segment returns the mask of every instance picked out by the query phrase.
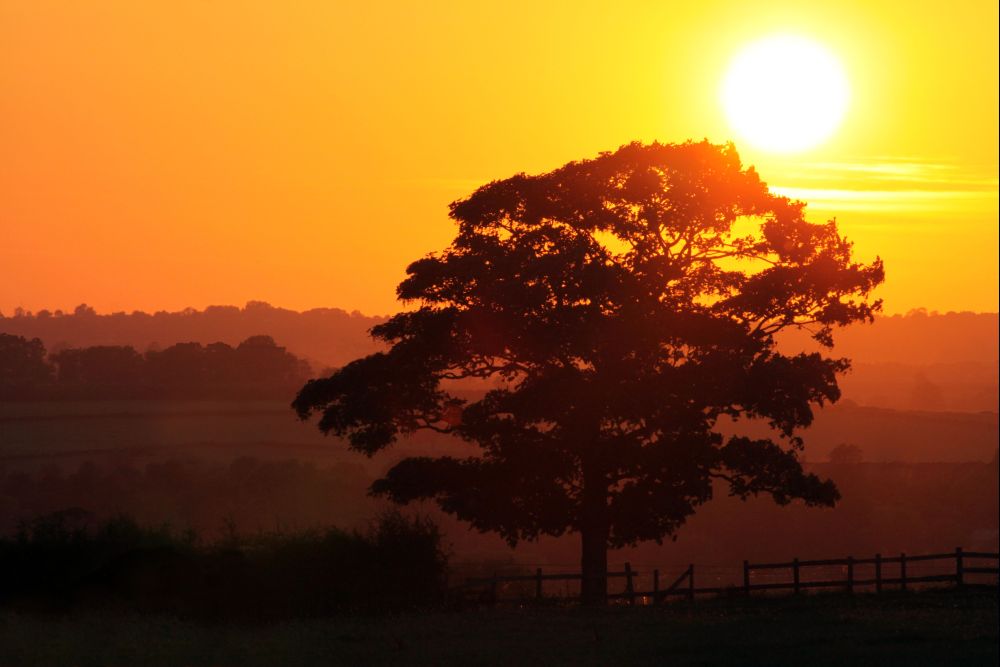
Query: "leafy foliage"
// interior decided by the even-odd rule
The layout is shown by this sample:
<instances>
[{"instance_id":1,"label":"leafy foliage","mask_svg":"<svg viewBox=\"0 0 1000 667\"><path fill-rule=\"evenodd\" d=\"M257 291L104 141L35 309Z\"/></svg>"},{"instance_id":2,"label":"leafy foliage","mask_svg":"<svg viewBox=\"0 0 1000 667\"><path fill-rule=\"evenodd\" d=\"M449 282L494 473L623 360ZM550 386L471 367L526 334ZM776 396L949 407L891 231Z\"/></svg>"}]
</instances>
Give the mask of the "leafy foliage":
<instances>
[{"instance_id":1,"label":"leafy foliage","mask_svg":"<svg viewBox=\"0 0 1000 667\"><path fill-rule=\"evenodd\" d=\"M450 206L459 231L448 249L412 263L397 291L401 300L417 305L371 330L390 349L352 362L328 378L308 382L293 404L302 419L319 412L321 430L348 438L351 448L371 456L404 435L424 428L452 434L478 447L475 457L405 458L371 489L400 503L427 497L482 531L498 531L510 542L571 531L597 534L602 545L620 546L672 535L697 506L711 499L713 478L727 479L735 496L770 493L779 504L798 498L810 504L831 505L839 498L833 483L803 472L796 455L803 445L797 430L812 423L814 407L839 398L836 376L849 362L816 354L785 355L776 349L775 335L786 329L804 329L823 346L832 347L834 328L871 319L881 306L868 295L884 278L880 259L867 266L852 261L851 246L832 221L814 225L804 218L804 204L771 194L752 168L744 169L734 148L703 143L632 145L537 176L519 175L489 184ZM775 439L724 438L715 428L722 416L765 419L777 431ZM489 381L494 387L476 401L455 390L468 380Z\"/></svg>"}]
</instances>

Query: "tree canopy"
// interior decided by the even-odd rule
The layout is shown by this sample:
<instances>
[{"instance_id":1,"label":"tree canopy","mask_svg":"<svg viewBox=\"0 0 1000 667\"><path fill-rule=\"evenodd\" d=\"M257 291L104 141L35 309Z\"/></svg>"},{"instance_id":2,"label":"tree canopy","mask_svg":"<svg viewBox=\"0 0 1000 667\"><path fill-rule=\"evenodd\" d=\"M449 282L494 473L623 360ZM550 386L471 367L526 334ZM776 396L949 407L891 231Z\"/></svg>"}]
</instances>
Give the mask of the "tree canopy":
<instances>
[{"instance_id":1,"label":"tree canopy","mask_svg":"<svg viewBox=\"0 0 1000 667\"><path fill-rule=\"evenodd\" d=\"M352 448L370 456L420 428L451 434L478 447L472 457L403 458L371 490L401 503L426 497L482 531L497 531L509 542L568 532L581 533L585 599L599 599L606 592L606 549L671 536L713 492L713 480L723 480L735 496L769 493L780 504L799 498L810 504L832 505L839 496L834 484L804 472L797 456L804 445L798 431L812 422L814 407L839 398L836 376L849 362L817 353L786 354L778 350L774 336L788 328L805 329L823 346L832 347L834 328L871 319L880 306L869 294L884 279L881 260L865 265L852 260L852 244L839 234L835 222L811 223L804 218L804 204L772 194L753 168L743 168L734 146L703 143L631 145L539 175L520 174L484 186L449 209L459 231L449 248L413 262L398 289L399 299L414 306L371 330L389 349L354 361L327 378L309 381L292 404L303 419L319 412L322 431L346 437ZM774 438L723 437L717 426L725 418L763 418L774 428ZM493 388L474 398L455 390L468 379L488 380Z\"/></svg>"}]
</instances>

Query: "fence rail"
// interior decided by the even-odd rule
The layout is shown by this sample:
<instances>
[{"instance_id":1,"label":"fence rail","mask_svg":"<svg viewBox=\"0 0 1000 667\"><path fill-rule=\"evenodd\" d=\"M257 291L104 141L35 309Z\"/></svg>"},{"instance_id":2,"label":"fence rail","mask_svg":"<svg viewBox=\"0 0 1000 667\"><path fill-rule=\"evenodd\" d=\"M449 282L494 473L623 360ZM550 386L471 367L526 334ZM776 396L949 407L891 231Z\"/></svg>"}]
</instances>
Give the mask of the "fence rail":
<instances>
[{"instance_id":1,"label":"fence rail","mask_svg":"<svg viewBox=\"0 0 1000 667\"><path fill-rule=\"evenodd\" d=\"M607 579L626 579L623 592L607 594L608 600L624 600L630 604L645 599L658 604L675 597L685 597L692 602L699 595L741 594L748 597L756 591L772 591L789 590L796 594L809 589L840 588L852 593L857 587L874 587L875 592L882 592L886 585L906 590L909 585L950 582L959 587L969 584L968 575L1000 575L1000 553L965 551L960 547L951 552L931 554L887 556L878 554L870 558L843 558L804 560L794 558L789 562L767 563L754 563L744 560L742 585L695 587L695 565L691 564L668 587L660 588L660 569L652 569L652 589L643 591L635 588L635 580L642 575L625 562L624 571L613 571L606 574ZM544 582L561 581L583 581L582 573L543 573L542 568L537 568L534 574L467 578L456 590L487 587L490 602L499 602L499 585L506 583L534 583L534 599L544 600ZM908 573L908 564L933 561L954 561L954 572L918 575ZM803 579L803 570L823 567L844 567L845 579ZM754 572L791 571L791 581L752 582ZM873 576L856 577L857 566L874 566ZM992 567L967 565L970 560L994 560ZM895 572L888 576L884 570L888 564Z\"/></svg>"}]
</instances>

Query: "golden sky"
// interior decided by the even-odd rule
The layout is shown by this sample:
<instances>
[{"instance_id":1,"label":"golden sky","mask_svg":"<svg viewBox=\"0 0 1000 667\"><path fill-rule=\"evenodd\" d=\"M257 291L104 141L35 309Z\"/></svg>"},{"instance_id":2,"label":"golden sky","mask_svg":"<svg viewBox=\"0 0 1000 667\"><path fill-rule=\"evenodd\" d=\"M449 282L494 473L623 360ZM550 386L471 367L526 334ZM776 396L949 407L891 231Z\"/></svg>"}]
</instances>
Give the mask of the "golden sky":
<instances>
[{"instance_id":1,"label":"golden sky","mask_svg":"<svg viewBox=\"0 0 1000 667\"><path fill-rule=\"evenodd\" d=\"M736 140L742 155L777 191L806 200L814 219L836 217L862 258L884 257L888 280L880 292L890 313L915 309L996 311L998 307L998 22L996 1L676 2L378 2L197 0L0 0L0 310L69 308L86 301L100 311L175 309L260 300L287 307L336 306L375 314L395 311L394 288L409 261L446 245L454 234L446 205L487 181L522 171L539 172L633 141ZM852 98L842 127L821 147L790 156L755 152L735 138L719 105L719 85L733 55L755 39L781 32L813 39L838 57L847 75Z\"/></svg>"}]
</instances>

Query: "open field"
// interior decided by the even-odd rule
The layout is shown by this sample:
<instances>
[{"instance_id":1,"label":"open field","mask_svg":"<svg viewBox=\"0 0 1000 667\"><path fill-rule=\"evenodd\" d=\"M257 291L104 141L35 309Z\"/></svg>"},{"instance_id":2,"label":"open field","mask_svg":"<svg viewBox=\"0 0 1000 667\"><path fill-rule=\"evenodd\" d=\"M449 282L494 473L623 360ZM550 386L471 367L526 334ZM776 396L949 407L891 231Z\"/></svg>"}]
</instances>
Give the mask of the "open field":
<instances>
[{"instance_id":1,"label":"open field","mask_svg":"<svg viewBox=\"0 0 1000 667\"><path fill-rule=\"evenodd\" d=\"M468 455L470 446L441 435L422 434L371 459L349 451L344 442L322 436L313 423L300 423L287 403L280 401L134 401L27 402L0 404L0 529L12 530L20 520L79 506L103 518L125 513L148 525L166 523L211 537L230 525L249 531L336 525L346 528L364 526L384 502L367 496L367 486L403 455ZM697 563L699 585L726 585L738 580L741 560L780 560L788 557L817 558L943 551L960 546L973 550L997 551L997 475L994 460L997 438L997 414L920 413L837 406L818 420L807 440L829 449L842 441L860 445L866 462L843 466L823 462L826 454L806 454L810 470L835 480L845 498L834 511L801 506L779 507L764 497L742 502L720 493L682 528L678 541L661 548L653 543L611 554L616 568L629 561L645 573L660 567L665 576L676 576L691 563ZM412 509L433 516L445 530L458 571L471 561L475 569L469 576L488 575L507 562L530 568L576 568L579 556L576 538L544 538L536 543L522 543L514 553L496 535L482 535L425 504ZM879 463L880 454L894 450L900 455L889 457L907 464ZM497 563L482 572L482 562ZM943 465L928 460L953 460Z\"/></svg>"},{"instance_id":2,"label":"open field","mask_svg":"<svg viewBox=\"0 0 1000 667\"><path fill-rule=\"evenodd\" d=\"M998 658L998 617L996 592L927 591L922 593L848 596L831 594L778 599L705 601L692 608L680 603L661 608L515 608L364 618L336 618L262 626L202 626L164 617L102 616L55 617L8 614L0 617L0 665L258 665L405 664L450 665L565 664L581 665L644 664L764 666L801 665L996 665Z\"/></svg>"},{"instance_id":3,"label":"open field","mask_svg":"<svg viewBox=\"0 0 1000 667\"><path fill-rule=\"evenodd\" d=\"M299 422L288 404L276 401L86 401L11 403L0 407L0 459L10 465L38 465L43 463L61 463L74 466L84 459L141 462L194 453L201 456L231 458L235 456L274 451L274 455L307 459L346 458L342 449L322 437L314 425Z\"/></svg>"},{"instance_id":4,"label":"open field","mask_svg":"<svg viewBox=\"0 0 1000 667\"><path fill-rule=\"evenodd\" d=\"M125 400L22 402L0 404L0 466L23 469L53 464L74 468L84 460L141 463L185 456L225 460L244 455L270 459L296 458L324 464L345 461L363 463L374 473L380 473L403 448L369 461L346 450L344 442L322 436L314 422L300 422L287 402L271 400L247 401L203 401ZM958 413L901 411L843 405L821 410L814 425L803 433L806 440L805 461L824 462L833 448L844 441L860 446L866 461L945 462L985 462L994 459L998 444L998 413ZM447 436L423 433L408 438L406 451L409 455L466 452ZM761 423L739 429L757 438L770 435Z\"/></svg>"},{"instance_id":5,"label":"open field","mask_svg":"<svg viewBox=\"0 0 1000 667\"><path fill-rule=\"evenodd\" d=\"M246 401L220 400L191 401L145 400L46 401L0 403L0 468L26 470L54 465L72 470L85 461L115 465L138 465L171 459L194 458L227 462L244 455L269 460L293 459L321 464L345 462L364 465L373 472L381 472L389 463L382 460L374 462L347 450L343 441L322 435L314 422L300 422L287 401L265 400ZM409 438L408 444L432 452L448 439L431 433Z\"/></svg>"}]
</instances>

